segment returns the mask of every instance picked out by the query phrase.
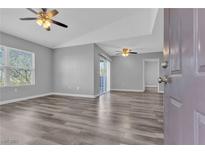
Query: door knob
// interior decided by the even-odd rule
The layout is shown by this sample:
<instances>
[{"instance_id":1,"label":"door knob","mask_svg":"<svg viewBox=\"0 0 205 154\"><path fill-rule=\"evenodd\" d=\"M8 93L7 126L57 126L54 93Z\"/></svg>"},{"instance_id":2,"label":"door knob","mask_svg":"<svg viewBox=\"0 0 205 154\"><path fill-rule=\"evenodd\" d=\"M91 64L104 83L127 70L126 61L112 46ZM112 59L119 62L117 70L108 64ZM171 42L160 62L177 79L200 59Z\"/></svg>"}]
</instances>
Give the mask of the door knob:
<instances>
[{"instance_id":1,"label":"door knob","mask_svg":"<svg viewBox=\"0 0 205 154\"><path fill-rule=\"evenodd\" d=\"M165 61L161 63L161 67L165 69L166 68L168 67L168 61Z\"/></svg>"},{"instance_id":2,"label":"door knob","mask_svg":"<svg viewBox=\"0 0 205 154\"><path fill-rule=\"evenodd\" d=\"M168 82L168 77L166 76L162 76L164 77L159 77L158 79L158 83L162 83L167 84Z\"/></svg>"}]
</instances>

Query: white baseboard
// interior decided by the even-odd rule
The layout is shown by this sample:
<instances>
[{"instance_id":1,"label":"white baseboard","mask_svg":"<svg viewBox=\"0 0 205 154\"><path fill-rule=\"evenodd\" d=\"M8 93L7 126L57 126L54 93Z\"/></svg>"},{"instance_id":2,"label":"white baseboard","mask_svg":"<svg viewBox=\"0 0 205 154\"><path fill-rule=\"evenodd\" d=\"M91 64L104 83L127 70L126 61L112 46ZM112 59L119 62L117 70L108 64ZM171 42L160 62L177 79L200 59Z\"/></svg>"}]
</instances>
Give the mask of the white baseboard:
<instances>
[{"instance_id":1,"label":"white baseboard","mask_svg":"<svg viewBox=\"0 0 205 154\"><path fill-rule=\"evenodd\" d=\"M51 92L53 93L48 93L37 95L27 97L14 99L2 101L0 101L0 105L11 103L18 102L18 101L22 101L35 98L47 96L52 95L68 96L77 97L92 98L96 98L100 96L99 94L97 95L89 95L75 94L65 93ZM111 89L111 91L120 91L124 92L122 91L127 92L144 92L144 90L127 89L126 89ZM163 91L159 91L159 93L164 93Z\"/></svg>"},{"instance_id":2,"label":"white baseboard","mask_svg":"<svg viewBox=\"0 0 205 154\"><path fill-rule=\"evenodd\" d=\"M91 95L77 94L63 93L61 93L55 92L51 94L55 95L66 96L78 97L91 98L95 98L99 96L97 95Z\"/></svg>"},{"instance_id":3,"label":"white baseboard","mask_svg":"<svg viewBox=\"0 0 205 154\"><path fill-rule=\"evenodd\" d=\"M98 95L94 95L94 98L96 98L100 96L100 94L96 94Z\"/></svg>"},{"instance_id":4,"label":"white baseboard","mask_svg":"<svg viewBox=\"0 0 205 154\"><path fill-rule=\"evenodd\" d=\"M64 93L60 93L55 92L51 93L48 93L37 95L27 97L14 99L2 101L0 101L0 105L11 103L22 101L31 99L41 97L52 95L68 96L77 97L92 98L96 98L100 95L88 95L76 94Z\"/></svg>"},{"instance_id":5,"label":"white baseboard","mask_svg":"<svg viewBox=\"0 0 205 154\"><path fill-rule=\"evenodd\" d=\"M158 91L158 93L164 93L164 91Z\"/></svg>"},{"instance_id":6,"label":"white baseboard","mask_svg":"<svg viewBox=\"0 0 205 154\"><path fill-rule=\"evenodd\" d=\"M52 93L47 93L43 94L37 95L25 97L23 98L12 99L10 100L0 101L0 105L11 103L15 102L22 101L35 98L42 97L50 95L52 95Z\"/></svg>"},{"instance_id":7,"label":"white baseboard","mask_svg":"<svg viewBox=\"0 0 205 154\"><path fill-rule=\"evenodd\" d=\"M111 91L116 91L129 92L144 92L144 90L140 90L130 89L111 89Z\"/></svg>"},{"instance_id":8,"label":"white baseboard","mask_svg":"<svg viewBox=\"0 0 205 154\"><path fill-rule=\"evenodd\" d=\"M149 88L157 88L159 86L155 85L145 85L145 89L146 87Z\"/></svg>"}]
</instances>

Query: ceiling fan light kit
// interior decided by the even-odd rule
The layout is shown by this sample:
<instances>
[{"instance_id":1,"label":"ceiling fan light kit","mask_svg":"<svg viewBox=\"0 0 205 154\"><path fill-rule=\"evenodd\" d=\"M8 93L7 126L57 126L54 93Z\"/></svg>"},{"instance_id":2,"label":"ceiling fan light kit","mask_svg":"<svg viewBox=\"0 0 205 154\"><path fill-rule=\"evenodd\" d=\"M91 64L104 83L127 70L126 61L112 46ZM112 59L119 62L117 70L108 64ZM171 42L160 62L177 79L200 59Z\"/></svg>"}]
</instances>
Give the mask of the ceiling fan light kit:
<instances>
[{"instance_id":1,"label":"ceiling fan light kit","mask_svg":"<svg viewBox=\"0 0 205 154\"><path fill-rule=\"evenodd\" d=\"M128 57L130 55L127 53L122 53L123 58L124 57Z\"/></svg>"},{"instance_id":2,"label":"ceiling fan light kit","mask_svg":"<svg viewBox=\"0 0 205 154\"><path fill-rule=\"evenodd\" d=\"M122 53L121 53L123 57L125 57L129 56L129 53L130 49L126 48L125 47L122 51Z\"/></svg>"},{"instance_id":3,"label":"ceiling fan light kit","mask_svg":"<svg viewBox=\"0 0 205 154\"><path fill-rule=\"evenodd\" d=\"M46 27L50 27L51 25L51 23L49 19L38 18L36 21L36 23L40 26Z\"/></svg>"},{"instance_id":4,"label":"ceiling fan light kit","mask_svg":"<svg viewBox=\"0 0 205 154\"><path fill-rule=\"evenodd\" d=\"M122 51L115 51L119 53L124 57L127 57L131 54L139 54L137 52L133 52L132 49L127 48L123 48Z\"/></svg>"},{"instance_id":5,"label":"ceiling fan light kit","mask_svg":"<svg viewBox=\"0 0 205 154\"><path fill-rule=\"evenodd\" d=\"M48 31L50 31L50 28L52 24L55 24L62 27L67 28L68 26L64 24L54 20L52 18L58 14L59 13L56 9L52 10L49 10L45 8L42 8L40 12L36 12L36 11L30 8L27 9L38 16L35 18L20 18L20 20L36 20L36 23L40 26L41 26L47 30Z\"/></svg>"}]
</instances>

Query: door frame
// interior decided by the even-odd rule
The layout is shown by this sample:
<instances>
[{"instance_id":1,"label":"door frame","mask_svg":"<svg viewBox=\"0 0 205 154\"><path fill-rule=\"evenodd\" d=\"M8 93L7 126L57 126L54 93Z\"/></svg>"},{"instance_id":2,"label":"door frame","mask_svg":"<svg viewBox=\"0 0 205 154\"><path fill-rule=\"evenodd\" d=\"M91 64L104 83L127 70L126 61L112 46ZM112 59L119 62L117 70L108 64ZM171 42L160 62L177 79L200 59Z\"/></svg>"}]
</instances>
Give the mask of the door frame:
<instances>
[{"instance_id":1,"label":"door frame","mask_svg":"<svg viewBox=\"0 0 205 154\"><path fill-rule=\"evenodd\" d=\"M100 54L99 68L99 72L100 70L100 64L101 58L105 64L106 62L106 78L107 76L106 81L106 87L104 92L102 93L101 94L100 87L100 82L99 85L99 95L103 95L109 92L110 92L111 82L111 70L110 72L111 68L111 64L109 60L105 57L101 55ZM99 74L99 79L100 77L100 72ZM108 79L109 77L109 81L108 83ZM109 82L109 86L108 84Z\"/></svg>"},{"instance_id":2,"label":"door frame","mask_svg":"<svg viewBox=\"0 0 205 154\"><path fill-rule=\"evenodd\" d=\"M156 62L158 66L157 69L158 78L160 75L160 62L159 58L146 58L148 59L143 59L143 91L145 91L145 62ZM157 92L160 93L160 91L159 86L160 86L158 82L157 85Z\"/></svg>"}]
</instances>

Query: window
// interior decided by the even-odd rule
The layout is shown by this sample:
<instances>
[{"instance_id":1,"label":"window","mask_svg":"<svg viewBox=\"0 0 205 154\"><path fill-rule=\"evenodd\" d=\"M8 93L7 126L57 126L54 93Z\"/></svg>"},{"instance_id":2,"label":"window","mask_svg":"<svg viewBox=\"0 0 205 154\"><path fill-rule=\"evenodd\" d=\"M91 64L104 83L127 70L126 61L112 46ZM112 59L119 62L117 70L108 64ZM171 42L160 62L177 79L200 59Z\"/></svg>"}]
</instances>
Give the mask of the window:
<instances>
[{"instance_id":1,"label":"window","mask_svg":"<svg viewBox=\"0 0 205 154\"><path fill-rule=\"evenodd\" d=\"M35 73L34 58L34 54L30 52L12 48L0 46L0 86L14 86L31 85L35 83Z\"/></svg>"}]
</instances>

